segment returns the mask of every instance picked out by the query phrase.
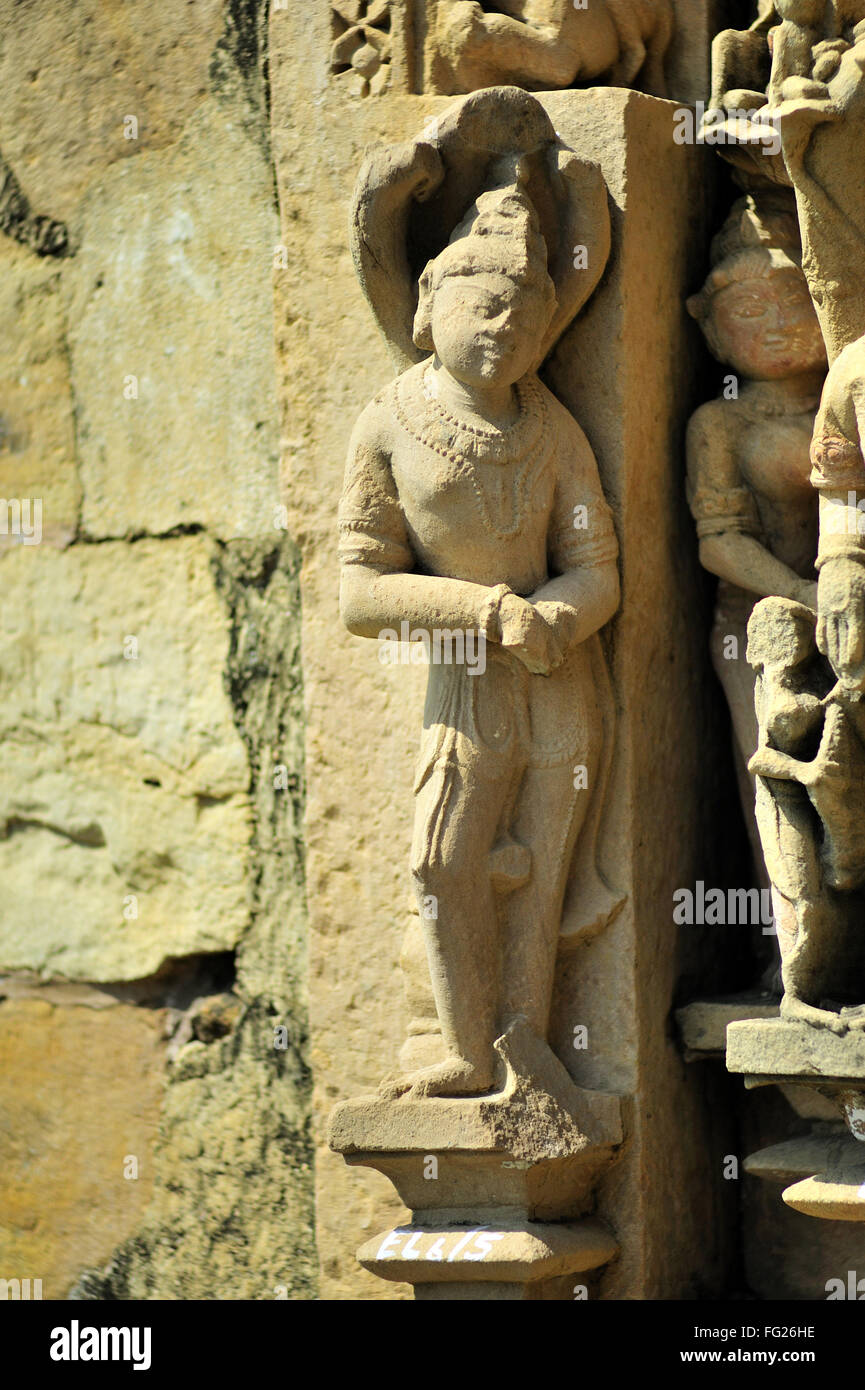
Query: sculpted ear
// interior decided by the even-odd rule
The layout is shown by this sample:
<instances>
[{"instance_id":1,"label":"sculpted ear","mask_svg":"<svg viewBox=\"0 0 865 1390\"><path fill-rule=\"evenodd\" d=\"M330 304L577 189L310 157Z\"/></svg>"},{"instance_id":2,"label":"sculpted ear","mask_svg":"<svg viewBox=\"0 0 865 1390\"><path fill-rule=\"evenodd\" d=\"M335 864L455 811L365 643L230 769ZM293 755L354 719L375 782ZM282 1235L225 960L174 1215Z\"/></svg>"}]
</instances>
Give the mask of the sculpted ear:
<instances>
[{"instance_id":1,"label":"sculpted ear","mask_svg":"<svg viewBox=\"0 0 865 1390\"><path fill-rule=\"evenodd\" d=\"M434 351L431 323L432 305L432 265L428 264L421 275L418 284L418 304L413 323L413 342L421 351L430 352Z\"/></svg>"},{"instance_id":2,"label":"sculpted ear","mask_svg":"<svg viewBox=\"0 0 865 1390\"><path fill-rule=\"evenodd\" d=\"M695 319L699 319L701 315L702 299L700 294L695 294L688 297L686 301L686 308L691 317Z\"/></svg>"}]
</instances>

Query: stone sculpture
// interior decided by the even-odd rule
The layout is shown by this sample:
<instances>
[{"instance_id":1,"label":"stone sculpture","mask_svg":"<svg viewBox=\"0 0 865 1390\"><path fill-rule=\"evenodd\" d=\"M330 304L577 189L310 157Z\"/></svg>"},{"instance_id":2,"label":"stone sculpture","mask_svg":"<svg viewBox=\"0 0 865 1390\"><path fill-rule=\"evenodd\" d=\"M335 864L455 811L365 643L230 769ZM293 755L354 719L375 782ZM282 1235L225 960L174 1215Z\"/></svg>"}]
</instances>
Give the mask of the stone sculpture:
<instances>
[{"instance_id":1,"label":"stone sculpture","mask_svg":"<svg viewBox=\"0 0 865 1390\"><path fill-rule=\"evenodd\" d=\"M593 0L578 6L571 0L500 0L495 9L472 0L439 0L433 22L436 57L436 89L449 93L466 92L510 82L535 91L603 81L615 86L638 87L655 96L667 95L663 63L674 29L672 0Z\"/></svg>"},{"instance_id":2,"label":"stone sculpture","mask_svg":"<svg viewBox=\"0 0 865 1390\"><path fill-rule=\"evenodd\" d=\"M542 109L520 92L506 88L485 103L476 97L460 108L459 145L484 165L479 193L468 186L463 168L462 207L451 208L449 236L420 273L412 337L422 360L406 370L365 409L352 437L341 506L341 613L352 633L374 639L407 623L415 635L476 635L485 653L485 668L432 660L417 780L412 876L421 918L445 1056L433 1064L386 1082L387 1095L481 1095L504 1081L494 1043L517 1022L545 1046L564 896L575 849L604 778L605 686L596 674L603 661L596 634L618 607L617 543L591 448L575 421L536 376L563 300L552 277L557 248L546 243L535 198L561 185L554 136ZM374 164L361 179L360 217L410 183L409 168L450 197L459 174L434 146L420 142ZM606 885L585 881L586 898L596 904ZM575 309L570 272L561 290ZM507 124L494 131L486 122L491 111ZM383 316L405 313L400 298Z\"/></svg>"},{"instance_id":3,"label":"stone sculpture","mask_svg":"<svg viewBox=\"0 0 865 1390\"><path fill-rule=\"evenodd\" d=\"M763 601L750 626L748 656L758 673L757 696L759 742L749 767L758 775L757 812L766 859L775 890L784 990L780 1015L842 1032L865 1026L865 948L861 926L865 904L865 827L859 803L865 774L865 707L855 679L836 680L815 642L815 613L809 608L780 598Z\"/></svg>"},{"instance_id":4,"label":"stone sculpture","mask_svg":"<svg viewBox=\"0 0 865 1390\"><path fill-rule=\"evenodd\" d=\"M861 265L865 248L865 193L852 171L860 167L865 125L865 24L862 3L783 11L783 44L774 51L770 112L780 130L785 163L794 186L803 234L803 265L831 361L811 443L812 482L820 497L817 622L794 610L758 609L753 617L752 654L760 676L761 742L751 768L759 773L758 808L767 862L776 889L785 989L782 1011L841 1032L849 1024L843 1007L865 1003L865 982L856 968L857 932L851 930L851 915L862 917L855 895L865 875L865 843L857 832L862 762L859 747L859 704L865 683L865 550L860 532L859 492L863 487L862 404L865 399L865 284ZM794 712L790 703L793 688L801 692Z\"/></svg>"},{"instance_id":5,"label":"stone sculpture","mask_svg":"<svg viewBox=\"0 0 865 1390\"><path fill-rule=\"evenodd\" d=\"M840 351L865 334L865 186L860 176L865 132L865 0L857 0L842 10L826 9L826 36L813 44L805 75L801 71L800 48L794 47L797 71L788 72L776 62L773 66L773 86L780 95L762 114L779 130L785 164L795 191L803 243L803 267L818 314L831 364ZM838 37L839 19L848 21Z\"/></svg>"},{"instance_id":6,"label":"stone sculpture","mask_svg":"<svg viewBox=\"0 0 865 1390\"><path fill-rule=\"evenodd\" d=\"M733 725L737 779L759 879L765 879L754 813L754 784L746 768L758 740L754 703L755 676L745 660L747 623L757 599L773 593L816 607L817 498L810 484L809 444L825 368L825 349L801 268L793 196L780 190L738 199L712 245L712 269L701 291L688 301L689 312L698 320L714 357L733 369L722 396L699 407L690 421L687 439L689 500L697 526L702 564L720 578L711 641L712 663L725 692Z\"/></svg>"},{"instance_id":7,"label":"stone sculpture","mask_svg":"<svg viewBox=\"0 0 865 1390\"><path fill-rule=\"evenodd\" d=\"M782 1013L843 1032L865 1000L861 942L865 905L860 890L865 879L862 790L865 785L862 700L865 689L865 558L859 501L863 493L862 421L865 402L865 344L859 339L838 355L826 380L811 447L812 481L820 496L818 615L760 605L751 621L750 658L762 673L758 707L762 736L750 768L759 775L757 805L766 860L775 888L786 985Z\"/></svg>"},{"instance_id":8,"label":"stone sculpture","mask_svg":"<svg viewBox=\"0 0 865 1390\"><path fill-rule=\"evenodd\" d=\"M861 175L865 127L865 3L841 0L826 5L778 5L782 26L776 31L768 103L757 118L779 130L785 168L795 192L803 243L803 268L823 333L830 363L811 442L812 481L820 499L817 614L787 598L766 599L755 608L749 627L749 657L758 672L757 703L760 738L750 769L757 774L757 816L777 906L785 988L779 1020L733 1024L728 1031L727 1065L759 1084L794 1081L836 1104L855 1140L861 1140L865 1085L861 1033L865 1020L865 835L865 723L865 575L860 502L865 486L862 427L865 416L865 192ZM830 1219L865 1221L864 1164L845 1158L842 1165L827 1148L826 1170L786 1188L783 1200L800 1212Z\"/></svg>"}]
</instances>

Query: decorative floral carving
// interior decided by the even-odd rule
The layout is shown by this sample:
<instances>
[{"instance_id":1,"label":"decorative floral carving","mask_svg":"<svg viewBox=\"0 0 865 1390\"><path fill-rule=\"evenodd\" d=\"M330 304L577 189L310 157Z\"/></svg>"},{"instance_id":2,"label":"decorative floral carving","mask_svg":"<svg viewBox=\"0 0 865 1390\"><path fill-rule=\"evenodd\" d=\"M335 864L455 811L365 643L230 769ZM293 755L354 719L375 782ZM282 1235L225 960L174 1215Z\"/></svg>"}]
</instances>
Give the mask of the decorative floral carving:
<instances>
[{"instance_id":1,"label":"decorative floral carving","mask_svg":"<svg viewBox=\"0 0 865 1390\"><path fill-rule=\"evenodd\" d=\"M331 70L341 83L358 96L377 95L386 88L390 76L391 34L390 0L332 0L332 16L334 39L331 51Z\"/></svg>"}]
</instances>

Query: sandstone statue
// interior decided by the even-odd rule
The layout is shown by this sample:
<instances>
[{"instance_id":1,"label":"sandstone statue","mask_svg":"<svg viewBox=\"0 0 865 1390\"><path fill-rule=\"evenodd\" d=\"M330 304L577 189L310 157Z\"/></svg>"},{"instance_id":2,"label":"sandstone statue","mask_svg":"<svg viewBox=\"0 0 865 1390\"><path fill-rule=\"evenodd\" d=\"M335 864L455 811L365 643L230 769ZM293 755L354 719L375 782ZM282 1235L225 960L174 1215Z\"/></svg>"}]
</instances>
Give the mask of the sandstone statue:
<instances>
[{"instance_id":1,"label":"sandstone statue","mask_svg":"<svg viewBox=\"0 0 865 1390\"><path fill-rule=\"evenodd\" d=\"M848 679L837 680L816 646L814 612L808 607L781 598L764 600L755 611L749 630L749 658L757 672L758 746L749 766L758 777L757 816L773 888L782 958L782 1018L801 1020L839 1033L865 1027L865 819L862 814L862 789L865 784L865 708L860 687Z\"/></svg>"},{"instance_id":2,"label":"sandstone statue","mask_svg":"<svg viewBox=\"0 0 865 1390\"><path fill-rule=\"evenodd\" d=\"M747 623L757 599L778 594L816 608L817 497L810 483L810 441L825 370L825 349L802 270L793 196L786 190L763 190L759 195L738 199L712 245L712 269L701 291L688 300L688 309L699 322L713 356L731 369L722 396L699 407L689 422L687 445L689 500L698 530L701 563L719 578L711 645L712 663L725 692L733 725L737 779L758 878L766 882L754 811L755 786L746 766L757 745L753 673L745 659Z\"/></svg>"},{"instance_id":3,"label":"sandstone statue","mask_svg":"<svg viewBox=\"0 0 865 1390\"><path fill-rule=\"evenodd\" d=\"M865 550L860 499L865 498L863 431L865 416L865 197L861 174L865 119L865 5L852 4L782 8L784 42L775 49L768 115L780 130L785 164L795 192L803 240L803 267L825 339L830 366L816 417L811 446L811 480L819 496L819 525L817 614L781 598L757 606L750 624L749 657L759 673L757 699L760 739L750 769L758 775L757 816L777 905L785 990L781 1014L840 1032L862 1025L865 1000L862 941L865 918L865 837L863 693L865 689Z\"/></svg>"},{"instance_id":4,"label":"sandstone statue","mask_svg":"<svg viewBox=\"0 0 865 1390\"><path fill-rule=\"evenodd\" d=\"M564 301L572 314L600 276L608 245L602 194L592 181L593 268L575 293L573 259L564 271L555 238L571 217L548 216L549 242L535 200L569 192L560 177L562 152L542 108L522 91L501 89L473 96L439 125L435 145L422 141L374 157L360 178L354 225L370 229L357 253L364 284L393 344L413 276L380 279L364 272L374 235L408 266L412 253L405 188L423 189L428 237L436 190L443 234L417 279L413 337L418 361L404 370L363 412L352 437L340 510L341 613L351 632L374 640L406 623L414 637L426 633L432 653L416 790L411 866L444 1050L438 1061L387 1081L386 1093L420 1096L483 1094L497 1085L495 1041L517 1020L545 1045L565 893L579 840L586 876L576 885L595 914L606 890L593 864L593 810L604 789L609 720L598 631L616 611L619 595L616 537L591 448L576 422L536 376ZM436 659L435 640L459 632L481 644L483 664Z\"/></svg>"},{"instance_id":5,"label":"sandstone statue","mask_svg":"<svg viewBox=\"0 0 865 1390\"><path fill-rule=\"evenodd\" d=\"M780 132L784 161L795 191L803 244L803 267L818 314L831 363L840 351L865 334L865 186L861 176L863 143L865 139L865 0L856 0L838 11L827 8L824 32L829 35L812 44L804 75L798 47L793 72L773 64L773 84L779 95L762 113ZM844 23L840 37L837 14Z\"/></svg>"},{"instance_id":6,"label":"sandstone statue","mask_svg":"<svg viewBox=\"0 0 865 1390\"><path fill-rule=\"evenodd\" d=\"M466 92L503 83L514 83L536 91L590 83L639 88L659 97L667 94L663 62L673 34L674 20L671 0L589 0L577 6L573 0L500 0L494 9L475 0L438 0L433 21L438 60L437 89L451 93Z\"/></svg>"}]
</instances>

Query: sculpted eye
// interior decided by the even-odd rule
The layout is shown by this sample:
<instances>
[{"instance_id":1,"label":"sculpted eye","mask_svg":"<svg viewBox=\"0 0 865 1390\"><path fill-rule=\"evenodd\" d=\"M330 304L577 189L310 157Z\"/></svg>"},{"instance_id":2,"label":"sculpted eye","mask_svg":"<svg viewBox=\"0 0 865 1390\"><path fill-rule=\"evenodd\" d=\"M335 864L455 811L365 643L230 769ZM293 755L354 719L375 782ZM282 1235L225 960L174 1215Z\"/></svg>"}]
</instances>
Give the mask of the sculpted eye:
<instances>
[{"instance_id":1,"label":"sculpted eye","mask_svg":"<svg viewBox=\"0 0 865 1390\"><path fill-rule=\"evenodd\" d=\"M741 300L736 303L734 311L737 317L746 318L755 318L765 315L767 307L764 302L754 297L753 299Z\"/></svg>"}]
</instances>

